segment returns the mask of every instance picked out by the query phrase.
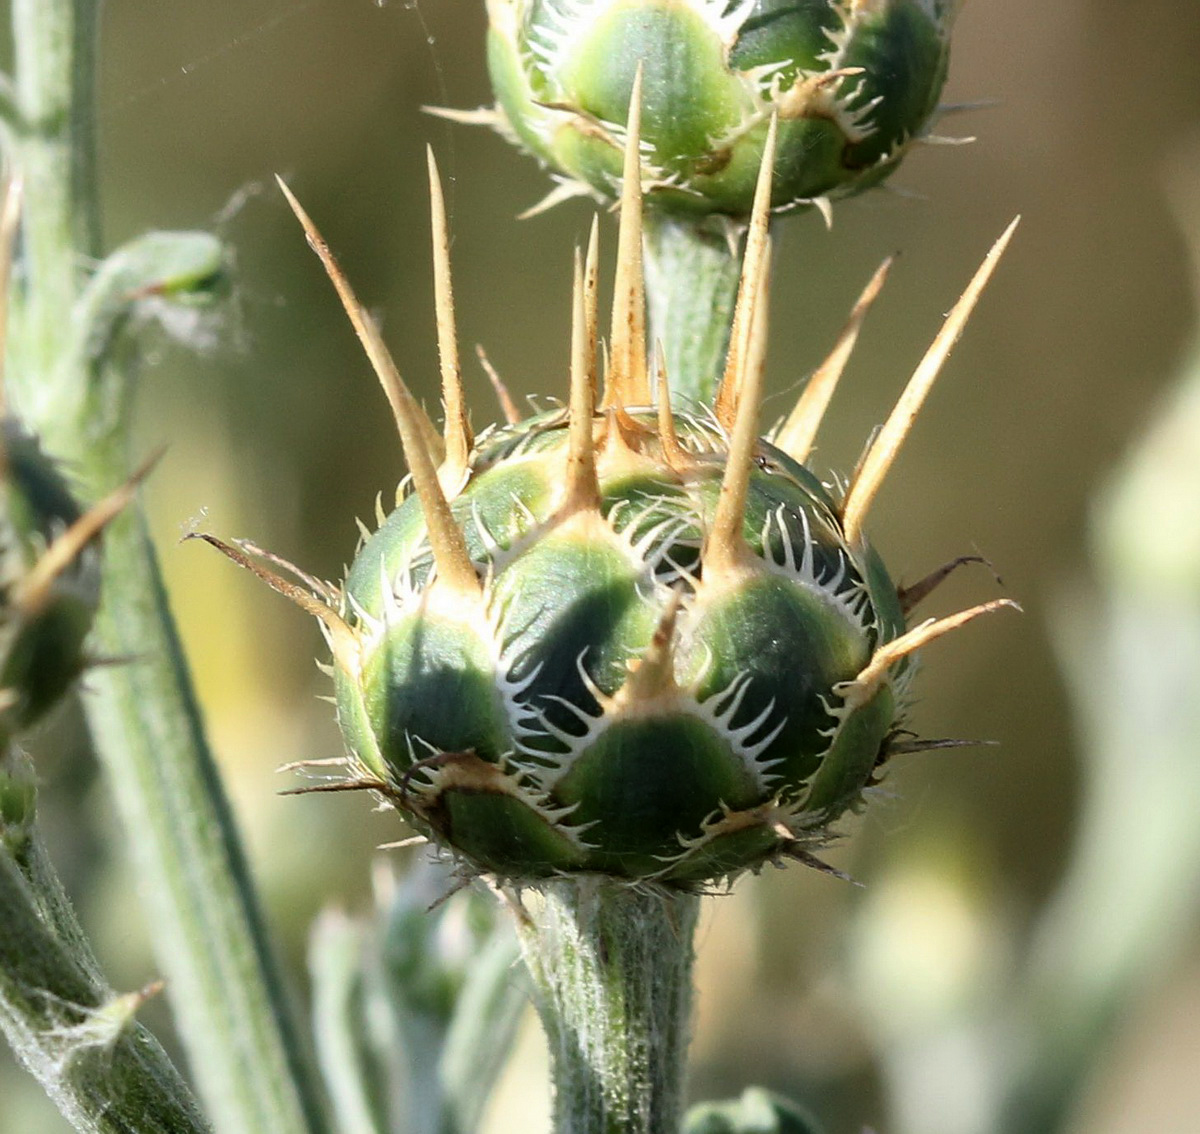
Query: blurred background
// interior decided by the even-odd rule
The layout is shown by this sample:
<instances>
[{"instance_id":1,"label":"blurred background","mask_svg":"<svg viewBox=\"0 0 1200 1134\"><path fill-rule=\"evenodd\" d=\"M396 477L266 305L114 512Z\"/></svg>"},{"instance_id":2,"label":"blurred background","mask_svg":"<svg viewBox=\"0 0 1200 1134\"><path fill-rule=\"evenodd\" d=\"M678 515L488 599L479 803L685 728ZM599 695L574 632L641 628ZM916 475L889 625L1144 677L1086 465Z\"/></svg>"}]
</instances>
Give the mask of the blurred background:
<instances>
[{"instance_id":1,"label":"blurred background","mask_svg":"<svg viewBox=\"0 0 1200 1134\"><path fill-rule=\"evenodd\" d=\"M1133 637L1110 659L1124 570L1143 537L1170 563L1175 542L1192 550L1176 619L1200 618L1200 493L1175 495L1189 458L1200 461L1200 420L1143 479L1144 501L1112 520L1115 481L1193 358L1197 293L1187 239L1200 240L1200 29L1192 0L1012 0L967 5L957 24L947 102L995 100L995 106L947 121L940 132L979 135L973 147L917 149L887 189L836 207L833 232L808 216L778 226L767 418L779 416L831 343L858 291L885 254L903 252L821 434L818 469L848 470L987 248L1016 212L1025 223L873 511L872 535L896 573L909 582L960 553L984 554L1004 580L967 568L929 600L930 615L1006 593L1026 608L979 623L926 651L912 726L922 735L995 739L1000 746L911 756L893 766L883 793L830 858L862 887L796 868L743 880L731 896L709 900L701 932L693 1088L697 1098L736 1094L751 1080L808 1100L836 1134L964 1134L996 1083L998 1050L1036 1053L1044 1039L1001 1046L994 1035L1028 1026L1094 960L1115 924L1132 922L1127 895L1167 888L1148 959L1113 948L1124 991L1104 1003L1065 1129L1101 1134L1200 1131L1200 920L1188 849L1165 837L1200 808L1200 733L1185 729L1164 789L1138 795L1155 731L1197 716L1200 669L1174 676L1169 697L1154 678L1192 639ZM171 447L146 494L176 611L277 938L301 994L306 928L321 907L365 908L374 846L405 832L358 797L279 798L278 764L341 750L315 658L325 650L313 622L205 548L177 541L192 524L257 541L324 577L337 578L380 489L388 499L404 469L387 407L328 286L271 180L281 172L307 206L385 331L408 383L434 407L436 372L423 146L433 143L448 185L459 321L476 427L499 415L468 347L481 342L514 394L565 390L570 256L592 213L578 201L526 222L513 217L545 194L545 176L491 133L423 115L423 104L470 108L488 102L481 0L108 0L104 12L98 111L108 245L152 227L215 229L229 244L236 290L198 357L164 346L144 373L138 448ZM91 772L77 722L66 712L31 747L42 768L48 839L117 987L140 988L156 974L103 784ZM491 1132L545 1129L548 1111L544 1056L531 1018L489 1118ZM55 1132L66 1127L5 1051L0 1053L0 1132ZM1090 875L1072 856L1080 838L1111 865ZM1024 1022L1005 1017L1004 1004L1032 1003ZM1151 667L1126 681L1129 649ZM1100 796L1106 829L1083 807ZM170 1027L161 1004L151 1015L161 1035Z\"/></svg>"}]
</instances>

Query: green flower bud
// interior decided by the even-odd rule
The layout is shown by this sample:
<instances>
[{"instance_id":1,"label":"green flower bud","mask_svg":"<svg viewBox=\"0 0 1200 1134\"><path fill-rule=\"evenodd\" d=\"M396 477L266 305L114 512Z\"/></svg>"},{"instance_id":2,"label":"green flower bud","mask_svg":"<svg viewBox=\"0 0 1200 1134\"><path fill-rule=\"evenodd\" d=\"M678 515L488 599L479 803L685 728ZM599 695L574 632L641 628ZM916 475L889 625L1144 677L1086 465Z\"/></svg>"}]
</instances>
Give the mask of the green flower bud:
<instances>
[{"instance_id":1,"label":"green flower bud","mask_svg":"<svg viewBox=\"0 0 1200 1134\"><path fill-rule=\"evenodd\" d=\"M627 178L612 322L602 389L597 369L595 227L585 263L576 255L569 399L565 406L473 436L463 407L440 188L433 177L437 309L447 423L440 438L396 372L385 345L305 212L288 196L340 294L389 396L411 472L409 493L363 542L340 589L292 570L307 588L274 575L241 550L207 539L321 620L331 644L339 722L349 750L350 777L312 790L370 789L407 813L416 827L476 869L519 882L581 871L687 887L703 885L787 856L817 864L810 852L828 842L831 824L858 805L896 743L913 650L1004 601L909 628L906 614L940 576L900 591L863 533L863 518L923 400L1012 233L1005 234L961 298L845 490L827 488L803 463L826 402L884 272L877 272L832 355L771 439L757 436L767 285L769 156L759 179L726 368L711 410L673 411L664 375L654 396L648 377L637 178Z\"/></svg>"},{"instance_id":2,"label":"green flower bud","mask_svg":"<svg viewBox=\"0 0 1200 1134\"><path fill-rule=\"evenodd\" d=\"M677 212L749 214L770 116L779 114L779 144L772 204L776 211L848 196L880 183L894 169L934 115L947 70L954 0L489 0L488 56L500 128L577 190L612 197L618 193L627 113L635 73L643 68L642 165L648 204Z\"/></svg>"},{"instance_id":3,"label":"green flower bud","mask_svg":"<svg viewBox=\"0 0 1200 1134\"><path fill-rule=\"evenodd\" d=\"M605 459L609 438L600 439L596 506L562 519L561 487L569 475L571 429L559 412L490 435L471 461L468 483L450 507L481 585L474 594L438 582L421 500L412 494L359 552L346 582L347 617L358 639L355 664L337 666L339 718L353 754L428 828L486 870L505 876L540 877L574 869L672 881L702 881L725 875L822 833L829 822L859 801L898 713L895 683L885 681L859 704L842 697L880 644L895 638L903 624L894 588L866 545L850 546L842 535L833 499L809 472L765 441L760 443L736 540L746 553L736 563L705 541L715 522L729 448L719 429L700 417L674 416L679 451L664 453L652 416L637 412L625 423L636 447Z\"/></svg>"},{"instance_id":4,"label":"green flower bud","mask_svg":"<svg viewBox=\"0 0 1200 1134\"><path fill-rule=\"evenodd\" d=\"M0 427L0 727L11 734L33 723L58 701L85 666L83 642L90 629L99 595L99 557L94 543L76 550L66 561L53 565L43 561L48 549L81 519L82 514L56 465L43 453L35 439L10 417Z\"/></svg>"}]
</instances>

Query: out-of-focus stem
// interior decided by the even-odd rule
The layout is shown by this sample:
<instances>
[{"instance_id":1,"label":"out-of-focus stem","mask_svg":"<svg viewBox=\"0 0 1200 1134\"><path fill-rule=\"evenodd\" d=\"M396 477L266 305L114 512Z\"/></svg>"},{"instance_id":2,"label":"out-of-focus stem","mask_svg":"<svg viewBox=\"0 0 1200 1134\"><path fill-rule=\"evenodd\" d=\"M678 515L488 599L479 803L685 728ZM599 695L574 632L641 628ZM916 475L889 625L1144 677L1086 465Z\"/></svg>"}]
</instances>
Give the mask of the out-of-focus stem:
<instances>
[{"instance_id":1,"label":"out-of-focus stem","mask_svg":"<svg viewBox=\"0 0 1200 1134\"><path fill-rule=\"evenodd\" d=\"M1059 620L1059 639L1085 751L1084 796L1076 842L1058 893L1037 928L1026 980L1030 1033L1007 1111L996 1128L1041 1134L1062 1130L1090 1068L1134 1000L1175 962L1200 909L1200 705L1194 693L1200 685L1200 543L1191 524L1177 521L1200 514L1200 345L1194 345L1185 369L1099 499L1093 518L1093 558L1099 586ZM1194 193L1200 150L1185 155L1185 174L1171 184L1182 232L1192 234L1194 293L1200 299L1200 201Z\"/></svg>"},{"instance_id":2,"label":"out-of-focus stem","mask_svg":"<svg viewBox=\"0 0 1200 1134\"><path fill-rule=\"evenodd\" d=\"M95 50L99 4L92 0L12 0L17 124L10 124L15 170L24 182L21 264L27 284L15 313L26 362L48 384L57 385L56 365L63 327L76 298L84 262L99 252L99 229L92 110Z\"/></svg>"}]
</instances>

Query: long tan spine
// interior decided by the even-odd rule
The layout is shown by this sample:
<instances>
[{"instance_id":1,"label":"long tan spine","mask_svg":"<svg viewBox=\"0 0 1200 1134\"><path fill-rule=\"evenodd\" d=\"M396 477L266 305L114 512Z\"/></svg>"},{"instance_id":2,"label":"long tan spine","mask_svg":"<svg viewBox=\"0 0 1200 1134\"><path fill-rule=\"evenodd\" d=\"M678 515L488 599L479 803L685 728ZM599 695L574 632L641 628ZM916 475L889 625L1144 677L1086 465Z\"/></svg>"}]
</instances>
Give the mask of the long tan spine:
<instances>
[{"instance_id":1,"label":"long tan spine","mask_svg":"<svg viewBox=\"0 0 1200 1134\"><path fill-rule=\"evenodd\" d=\"M731 429L738 414L738 407L742 394L741 385L746 376L746 356L750 349L755 317L754 307L761 293L762 265L769 252L770 204L777 136L778 118L773 116L766 138L746 240L746 244L725 369L715 397L714 410L717 419L726 430Z\"/></svg>"},{"instance_id":2,"label":"long tan spine","mask_svg":"<svg viewBox=\"0 0 1200 1134\"><path fill-rule=\"evenodd\" d=\"M913 374L891 414L866 453L847 492L842 509L842 523L847 540L852 543L861 539L863 522L869 509L943 366L960 336L976 304L999 262L1019 222L1018 216L995 243L961 297L947 316L937 336Z\"/></svg>"},{"instance_id":3,"label":"long tan spine","mask_svg":"<svg viewBox=\"0 0 1200 1134\"><path fill-rule=\"evenodd\" d=\"M208 533L192 532L185 536L185 540L198 539L213 547L239 566L249 571L274 590L320 621L335 657L346 669L353 670L357 667L359 655L359 637L355 630L325 601L305 588L279 575L263 566L239 547L230 544Z\"/></svg>"},{"instance_id":4,"label":"long tan spine","mask_svg":"<svg viewBox=\"0 0 1200 1134\"><path fill-rule=\"evenodd\" d=\"M774 443L799 463L807 462L816 434L847 363L855 347L864 320L882 289L895 258L889 256L877 270L859 297L832 351L810 378L791 413L774 438Z\"/></svg>"},{"instance_id":5,"label":"long tan spine","mask_svg":"<svg viewBox=\"0 0 1200 1134\"><path fill-rule=\"evenodd\" d=\"M599 217L594 215L590 229L584 268L584 306L587 349L589 353L593 408L598 397L596 363L599 328L598 323L599 285Z\"/></svg>"},{"instance_id":6,"label":"long tan spine","mask_svg":"<svg viewBox=\"0 0 1200 1134\"><path fill-rule=\"evenodd\" d=\"M467 416L458 348L450 257L450 243L443 189L432 147L426 147L431 205L431 219L437 336L445 417L443 436L445 455L440 477L444 485L460 485L467 469L473 438Z\"/></svg>"},{"instance_id":7,"label":"long tan spine","mask_svg":"<svg viewBox=\"0 0 1200 1134\"><path fill-rule=\"evenodd\" d=\"M757 310L757 315L747 327L747 340L741 356L743 371L734 377L740 391L724 476L712 525L706 541L703 558L705 578L716 577L735 570L748 554L743 528L747 494L758 440L758 421L763 385L763 352L765 348L770 251L768 246L758 261L759 278L755 289L748 293L752 310Z\"/></svg>"},{"instance_id":8,"label":"long tan spine","mask_svg":"<svg viewBox=\"0 0 1200 1134\"><path fill-rule=\"evenodd\" d=\"M674 590L667 601L651 641L642 656L632 663L629 677L613 699L613 707L626 708L668 696L677 690L675 675L675 635L677 618L682 596L680 590Z\"/></svg>"},{"instance_id":9,"label":"long tan spine","mask_svg":"<svg viewBox=\"0 0 1200 1134\"><path fill-rule=\"evenodd\" d=\"M686 453L680 443L675 425L670 393L669 378L665 361L665 352L661 343L657 343L655 352L657 381L657 422L659 442L663 457L669 466L679 468L686 462Z\"/></svg>"},{"instance_id":10,"label":"long tan spine","mask_svg":"<svg viewBox=\"0 0 1200 1134\"><path fill-rule=\"evenodd\" d=\"M304 229L310 244L320 259L362 344L391 405L404 452L421 505L440 580L446 585L467 594L479 594L480 585L466 548L465 540L453 517L438 478L437 471L427 440L432 425L404 383L374 321L362 307L323 238L310 218L282 180L277 180ZM433 439L440 440L434 430Z\"/></svg>"},{"instance_id":11,"label":"long tan spine","mask_svg":"<svg viewBox=\"0 0 1200 1134\"><path fill-rule=\"evenodd\" d=\"M640 64L633 85L628 115L620 208L619 233L610 343L610 356L604 401L604 407L624 408L649 404L651 400L646 363L645 288L643 262L642 203L640 141L642 70Z\"/></svg>"},{"instance_id":12,"label":"long tan spine","mask_svg":"<svg viewBox=\"0 0 1200 1134\"><path fill-rule=\"evenodd\" d=\"M990 601L941 619L930 619L880 647L867 665L854 680L839 690L846 705L853 707L866 702L885 681L891 667L924 646L983 615L1002 609L1009 608L1021 611L1020 605L1008 598Z\"/></svg>"},{"instance_id":13,"label":"long tan spine","mask_svg":"<svg viewBox=\"0 0 1200 1134\"><path fill-rule=\"evenodd\" d=\"M95 504L52 541L27 574L16 583L10 600L12 606L27 618L35 617L43 608L51 596L54 583L78 558L90 542L119 515L134 497L137 489L158 463L166 450L160 449L141 465L126 482Z\"/></svg>"},{"instance_id":14,"label":"long tan spine","mask_svg":"<svg viewBox=\"0 0 1200 1134\"><path fill-rule=\"evenodd\" d=\"M583 262L577 249L575 256L572 301L572 323L567 472L567 480L564 501L558 515L565 517L586 510L599 511L600 499L593 431L594 421L595 356L594 345L588 342L586 285Z\"/></svg>"},{"instance_id":15,"label":"long tan spine","mask_svg":"<svg viewBox=\"0 0 1200 1134\"><path fill-rule=\"evenodd\" d=\"M478 360L493 389L507 424L513 425L518 423L522 420L522 416L506 385L493 365L490 361L484 348L481 344L476 344L475 349Z\"/></svg>"}]
</instances>

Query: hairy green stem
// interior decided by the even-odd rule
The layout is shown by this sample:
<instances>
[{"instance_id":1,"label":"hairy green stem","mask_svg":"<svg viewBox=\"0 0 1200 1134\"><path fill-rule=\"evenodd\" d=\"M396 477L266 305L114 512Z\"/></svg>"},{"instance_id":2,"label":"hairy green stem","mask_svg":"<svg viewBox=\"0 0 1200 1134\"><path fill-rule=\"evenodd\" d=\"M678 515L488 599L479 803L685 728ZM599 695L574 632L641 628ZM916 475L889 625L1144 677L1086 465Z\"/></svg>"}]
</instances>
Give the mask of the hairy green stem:
<instances>
[{"instance_id":1,"label":"hairy green stem","mask_svg":"<svg viewBox=\"0 0 1200 1134\"><path fill-rule=\"evenodd\" d=\"M164 1134L196 1134L209 1129L166 1056L152 1036L132 1019L142 995L116 996L77 965L62 941L38 918L27 888L11 860L0 856L0 905L6 914L0 921L0 1026L22 1063L35 1074L62 1113L80 1131L113 1134L152 1130Z\"/></svg>"},{"instance_id":2,"label":"hairy green stem","mask_svg":"<svg viewBox=\"0 0 1200 1134\"><path fill-rule=\"evenodd\" d=\"M137 873L158 958L201 1091L217 1128L239 1134L286 1134L324 1129L314 1073L309 1070L270 951L240 842L206 740L144 522L135 508L116 522L106 536L104 598L94 639L97 652L127 663L98 669L89 680L86 705L97 748L111 778ZM21 286L14 295L8 378L18 406L51 453L67 461L91 496L110 490L127 475L127 414L135 354L117 360L119 333L142 291L127 290L121 312L109 306L98 315L84 299L82 267L97 249L91 103L96 8L95 0L15 0L13 11L19 121L12 125L14 166L26 186ZM156 270L173 285L178 267L167 257ZM153 280L157 265L133 263ZM159 299L172 288L157 287Z\"/></svg>"},{"instance_id":3,"label":"hairy green stem","mask_svg":"<svg viewBox=\"0 0 1200 1134\"><path fill-rule=\"evenodd\" d=\"M99 253L99 211L95 190L95 152L91 106L94 82L94 51L99 5L93 0L12 0L12 20L16 69L14 93L19 120L11 125L16 171L23 183L26 206L23 222L22 266L28 283L23 318L30 326L61 333L64 318L74 303L84 259ZM52 375L57 356L56 333L35 336L36 353L28 359L44 375Z\"/></svg>"},{"instance_id":4,"label":"hairy green stem","mask_svg":"<svg viewBox=\"0 0 1200 1134\"><path fill-rule=\"evenodd\" d=\"M122 516L106 534L102 598L94 639L109 656L138 658L133 664L105 667L89 678L88 719L120 805L159 958L202 1093L218 1128L238 1132L304 1131L322 1129L314 1077L303 1062L227 802L205 741L173 624L162 617L168 606L158 566L140 514Z\"/></svg>"},{"instance_id":5,"label":"hairy green stem","mask_svg":"<svg viewBox=\"0 0 1200 1134\"><path fill-rule=\"evenodd\" d=\"M522 930L522 940L550 1047L555 1088L555 1134L677 1134L681 1123L685 1061L689 1036L694 932L699 898L675 891L634 887L595 875L546 883L531 923Z\"/></svg>"},{"instance_id":6,"label":"hairy green stem","mask_svg":"<svg viewBox=\"0 0 1200 1134\"><path fill-rule=\"evenodd\" d=\"M724 367L740 271L740 260L725 235L689 218L678 219L650 211L645 218L645 267L652 342L661 343L672 395L693 405L710 404Z\"/></svg>"},{"instance_id":7,"label":"hairy green stem","mask_svg":"<svg viewBox=\"0 0 1200 1134\"><path fill-rule=\"evenodd\" d=\"M22 1064L35 1075L55 1104L77 1130L102 1134L151 1129L169 1134L201 1134L209 1129L188 1089L155 1039L133 1019L146 994L118 995L107 986L33 824L31 795L26 815L0 820L0 1028ZM22 753L11 748L0 760L0 773L11 790L14 779L33 773Z\"/></svg>"}]
</instances>

